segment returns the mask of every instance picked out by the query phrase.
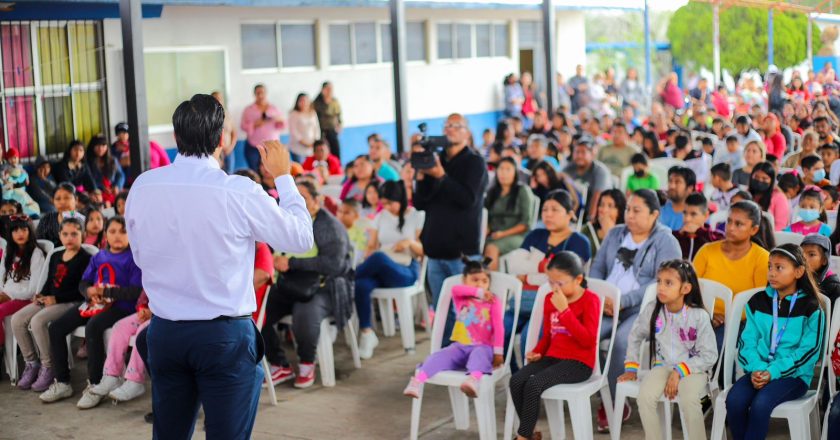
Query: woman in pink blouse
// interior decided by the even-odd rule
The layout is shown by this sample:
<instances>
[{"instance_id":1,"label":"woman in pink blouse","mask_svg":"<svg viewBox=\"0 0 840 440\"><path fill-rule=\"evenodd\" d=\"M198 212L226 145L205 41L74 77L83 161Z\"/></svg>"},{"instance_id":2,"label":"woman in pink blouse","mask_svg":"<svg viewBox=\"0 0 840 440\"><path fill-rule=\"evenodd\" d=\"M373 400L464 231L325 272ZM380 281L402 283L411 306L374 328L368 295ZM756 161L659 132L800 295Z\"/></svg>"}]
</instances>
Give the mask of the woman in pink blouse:
<instances>
[{"instance_id":1,"label":"woman in pink blouse","mask_svg":"<svg viewBox=\"0 0 840 440\"><path fill-rule=\"evenodd\" d=\"M282 113L267 101L267 90L263 84L257 84L254 89L255 102L244 109L241 121L241 128L247 135L247 142L244 153L249 168L256 172L260 172L261 157L256 146L267 140L278 140L285 123Z\"/></svg>"}]
</instances>

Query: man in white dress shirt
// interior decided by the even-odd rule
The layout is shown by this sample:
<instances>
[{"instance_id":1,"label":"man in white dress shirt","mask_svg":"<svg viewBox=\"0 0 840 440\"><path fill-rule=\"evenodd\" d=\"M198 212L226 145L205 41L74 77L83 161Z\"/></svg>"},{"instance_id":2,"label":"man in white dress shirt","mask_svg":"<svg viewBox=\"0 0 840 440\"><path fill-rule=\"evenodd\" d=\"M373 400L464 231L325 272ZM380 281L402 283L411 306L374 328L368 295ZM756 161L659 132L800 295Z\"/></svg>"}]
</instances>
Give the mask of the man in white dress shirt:
<instances>
[{"instance_id":1,"label":"man in white dress shirt","mask_svg":"<svg viewBox=\"0 0 840 440\"><path fill-rule=\"evenodd\" d=\"M249 439L255 419L263 375L260 361L263 355L262 338L250 317L256 306L253 282L255 242L265 242L278 251L297 253L308 251L314 244L311 218L291 176L289 151L277 141L269 141L258 147L265 167L274 176L279 199L279 206L262 188L246 177L225 174L213 157L223 145L224 109L212 96L199 94L180 104L172 117L178 153L172 165L147 172L138 177L127 200L126 215L134 260L143 272L143 284L154 316L147 331L150 373L153 378L154 439L190 439L192 435L199 405L204 407L207 439Z\"/></svg>"}]
</instances>

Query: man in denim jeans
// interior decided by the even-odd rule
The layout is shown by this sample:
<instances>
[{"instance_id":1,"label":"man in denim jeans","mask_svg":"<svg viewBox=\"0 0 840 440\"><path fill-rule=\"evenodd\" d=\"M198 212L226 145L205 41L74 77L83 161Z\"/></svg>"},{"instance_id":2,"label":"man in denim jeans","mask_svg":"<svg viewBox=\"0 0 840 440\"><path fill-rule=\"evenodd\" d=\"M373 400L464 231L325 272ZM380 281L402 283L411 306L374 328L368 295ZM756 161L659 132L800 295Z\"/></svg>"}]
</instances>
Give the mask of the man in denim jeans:
<instances>
[{"instance_id":1,"label":"man in denim jeans","mask_svg":"<svg viewBox=\"0 0 840 440\"><path fill-rule=\"evenodd\" d=\"M427 274L435 307L438 301L444 280L449 276L461 274L463 269L462 254L477 259L481 253L480 242L482 209L484 204L484 194L488 181L487 168L484 159L467 145L470 135L467 119L459 114L452 114L445 120L444 133L450 143L436 160L436 165L432 168L416 171L416 189L413 200L415 208L427 212L421 238L425 253L429 259ZM450 308L443 337L444 345L448 345L455 317L454 310Z\"/></svg>"}]
</instances>

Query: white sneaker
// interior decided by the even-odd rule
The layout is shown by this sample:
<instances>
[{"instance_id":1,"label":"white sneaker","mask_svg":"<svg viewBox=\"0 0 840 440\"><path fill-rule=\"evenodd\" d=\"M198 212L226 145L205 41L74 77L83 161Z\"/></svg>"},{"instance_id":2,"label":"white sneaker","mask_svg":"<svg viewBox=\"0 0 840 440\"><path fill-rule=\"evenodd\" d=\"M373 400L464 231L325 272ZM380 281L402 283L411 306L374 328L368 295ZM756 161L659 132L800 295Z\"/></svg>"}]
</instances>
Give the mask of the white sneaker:
<instances>
[{"instance_id":1,"label":"white sneaker","mask_svg":"<svg viewBox=\"0 0 840 440\"><path fill-rule=\"evenodd\" d=\"M90 409L95 407L99 405L105 396L93 393L93 387L89 384L83 393L82 397L80 399L77 403L77 408L82 409Z\"/></svg>"},{"instance_id":2,"label":"white sneaker","mask_svg":"<svg viewBox=\"0 0 840 440\"><path fill-rule=\"evenodd\" d=\"M117 377L105 375L99 383L91 388L91 392L100 396L107 396L111 392L115 390L120 387L122 381Z\"/></svg>"},{"instance_id":3,"label":"white sneaker","mask_svg":"<svg viewBox=\"0 0 840 440\"><path fill-rule=\"evenodd\" d=\"M71 397L73 394L73 390L70 384L59 382L56 379L49 387L47 390L40 394L39 399L45 403L51 403Z\"/></svg>"},{"instance_id":4,"label":"white sneaker","mask_svg":"<svg viewBox=\"0 0 840 440\"><path fill-rule=\"evenodd\" d=\"M143 384L127 380L118 388L109 393L109 397L115 401L120 402L126 402L134 399L144 394L145 392L145 387Z\"/></svg>"},{"instance_id":5,"label":"white sneaker","mask_svg":"<svg viewBox=\"0 0 840 440\"><path fill-rule=\"evenodd\" d=\"M378 338L373 331L369 331L365 332L362 332L360 336L359 348L359 352L360 358L365 360L370 359L373 355L374 349L378 346L379 342Z\"/></svg>"}]
</instances>

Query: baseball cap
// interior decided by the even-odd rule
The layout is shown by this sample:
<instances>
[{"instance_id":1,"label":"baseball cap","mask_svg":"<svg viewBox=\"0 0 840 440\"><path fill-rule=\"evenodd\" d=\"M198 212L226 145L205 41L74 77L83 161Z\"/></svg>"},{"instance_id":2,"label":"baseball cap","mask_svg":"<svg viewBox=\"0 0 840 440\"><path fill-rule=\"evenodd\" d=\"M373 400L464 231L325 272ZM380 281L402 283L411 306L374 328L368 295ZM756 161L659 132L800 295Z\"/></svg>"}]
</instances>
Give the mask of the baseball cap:
<instances>
[{"instance_id":1,"label":"baseball cap","mask_svg":"<svg viewBox=\"0 0 840 440\"><path fill-rule=\"evenodd\" d=\"M127 122L119 122L115 127L115 133L120 134L118 133L124 132L128 132L129 130L129 126Z\"/></svg>"}]
</instances>

